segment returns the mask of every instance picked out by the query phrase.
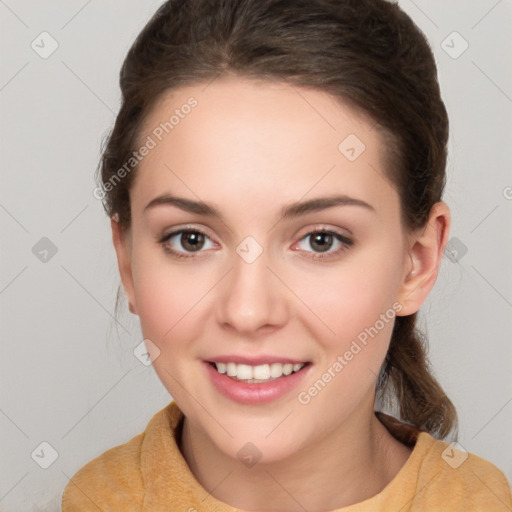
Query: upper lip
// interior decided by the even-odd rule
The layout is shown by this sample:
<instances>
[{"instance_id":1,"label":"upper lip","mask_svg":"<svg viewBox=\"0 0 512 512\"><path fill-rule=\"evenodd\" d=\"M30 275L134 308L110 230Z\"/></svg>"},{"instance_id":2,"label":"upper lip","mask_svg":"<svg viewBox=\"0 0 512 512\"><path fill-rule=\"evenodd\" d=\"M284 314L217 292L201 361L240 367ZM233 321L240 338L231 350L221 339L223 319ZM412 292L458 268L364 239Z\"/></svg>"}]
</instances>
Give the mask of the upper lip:
<instances>
[{"instance_id":1,"label":"upper lip","mask_svg":"<svg viewBox=\"0 0 512 512\"><path fill-rule=\"evenodd\" d=\"M268 355L250 356L238 355L232 354L234 355L221 355L212 357L204 360L209 362L218 363L229 363L244 364L252 366L256 366L266 364L278 363L285 364L306 364L308 361L277 356Z\"/></svg>"}]
</instances>

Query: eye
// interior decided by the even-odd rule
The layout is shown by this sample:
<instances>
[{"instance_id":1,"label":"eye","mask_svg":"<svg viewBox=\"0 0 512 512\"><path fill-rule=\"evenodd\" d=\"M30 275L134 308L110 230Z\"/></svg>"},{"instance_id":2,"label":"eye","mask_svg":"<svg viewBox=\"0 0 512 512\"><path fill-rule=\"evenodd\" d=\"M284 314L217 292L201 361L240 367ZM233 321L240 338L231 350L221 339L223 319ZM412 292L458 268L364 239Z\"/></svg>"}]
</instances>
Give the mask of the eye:
<instances>
[{"instance_id":1,"label":"eye","mask_svg":"<svg viewBox=\"0 0 512 512\"><path fill-rule=\"evenodd\" d=\"M187 253L205 252L202 250L214 248L214 243L204 232L194 229L183 229L181 230L172 232L163 236L163 237L159 242L164 248L168 252L177 257L189 257Z\"/></svg>"},{"instance_id":2,"label":"eye","mask_svg":"<svg viewBox=\"0 0 512 512\"><path fill-rule=\"evenodd\" d=\"M347 249L353 244L352 240L341 234L333 231L323 230L316 230L304 236L297 244L298 249L307 252L313 253L311 257L318 259L335 255Z\"/></svg>"}]
</instances>

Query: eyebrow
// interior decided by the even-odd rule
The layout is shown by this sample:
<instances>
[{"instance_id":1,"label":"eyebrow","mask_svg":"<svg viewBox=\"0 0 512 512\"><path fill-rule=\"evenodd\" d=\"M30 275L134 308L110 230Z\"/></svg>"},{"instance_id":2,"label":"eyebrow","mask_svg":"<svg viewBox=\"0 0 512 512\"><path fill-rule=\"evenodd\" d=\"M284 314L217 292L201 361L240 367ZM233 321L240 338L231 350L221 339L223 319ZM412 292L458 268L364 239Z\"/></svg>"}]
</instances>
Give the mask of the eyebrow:
<instances>
[{"instance_id":1,"label":"eyebrow","mask_svg":"<svg viewBox=\"0 0 512 512\"><path fill-rule=\"evenodd\" d=\"M344 195L336 195L297 202L283 207L281 211L281 218L284 219L300 216L338 206L357 206L362 207L372 212L376 212L375 208L365 201ZM153 199L144 207L144 212L158 206L174 206L184 211L188 212L217 218L222 220L222 214L214 207L204 202L173 196L169 194L164 194Z\"/></svg>"}]
</instances>

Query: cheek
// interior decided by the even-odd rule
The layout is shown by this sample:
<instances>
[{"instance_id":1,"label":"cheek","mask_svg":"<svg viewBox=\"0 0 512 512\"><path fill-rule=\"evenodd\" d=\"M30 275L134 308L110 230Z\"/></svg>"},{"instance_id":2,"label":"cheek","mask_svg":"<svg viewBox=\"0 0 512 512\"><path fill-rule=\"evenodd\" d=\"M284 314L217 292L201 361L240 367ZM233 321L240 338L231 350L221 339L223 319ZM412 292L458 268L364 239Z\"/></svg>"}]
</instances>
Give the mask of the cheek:
<instances>
[{"instance_id":1,"label":"cheek","mask_svg":"<svg viewBox=\"0 0 512 512\"><path fill-rule=\"evenodd\" d=\"M165 257L140 251L140 254L134 254L133 263L133 273L135 288L135 297L138 315L144 337L149 338L161 348L172 340L181 340L183 335L177 336L186 325L188 336L193 335L193 326L197 324L195 317L199 312L202 299L211 287L211 276L203 279L201 273L180 265L171 265L165 261Z\"/></svg>"},{"instance_id":2,"label":"cheek","mask_svg":"<svg viewBox=\"0 0 512 512\"><path fill-rule=\"evenodd\" d=\"M304 413L323 415L326 422L328 417L334 422L345 417L363 401L373 396L378 375L388 349L397 312L400 308L394 300L393 288L397 286L390 269L376 266L366 271L351 270L346 272L340 272L326 279L321 289L310 281L308 286L302 289L303 296L310 296L310 307L319 317L304 312L302 325L307 325L318 345L318 362L317 369L303 385L297 398L299 403L304 406Z\"/></svg>"},{"instance_id":3,"label":"cheek","mask_svg":"<svg viewBox=\"0 0 512 512\"><path fill-rule=\"evenodd\" d=\"M320 374L320 382L316 388L322 389L323 383L329 381L329 387L344 404L355 402L374 385L388 349L396 314L401 308L395 300L400 284L401 260L398 251L391 246L374 248L362 251L338 266L323 270L314 276L309 276L298 283L297 295L303 298L309 309L302 309L302 324L307 326L318 345L319 364L318 371L307 385L314 385ZM322 404L330 393L326 392L318 402ZM381 254L388 254L388 258L382 258Z\"/></svg>"},{"instance_id":4,"label":"cheek","mask_svg":"<svg viewBox=\"0 0 512 512\"><path fill-rule=\"evenodd\" d=\"M377 262L369 259L358 258L358 260L327 271L322 275L310 276L302 282L299 293L311 310L317 314L324 324L324 332L331 332L331 337L334 343L338 340L356 337L361 332L377 323L383 314L387 316L388 321L394 310L392 306L399 288L399 265L382 262ZM323 336L323 339L329 340L329 336ZM379 321L378 326L382 327Z\"/></svg>"}]
</instances>

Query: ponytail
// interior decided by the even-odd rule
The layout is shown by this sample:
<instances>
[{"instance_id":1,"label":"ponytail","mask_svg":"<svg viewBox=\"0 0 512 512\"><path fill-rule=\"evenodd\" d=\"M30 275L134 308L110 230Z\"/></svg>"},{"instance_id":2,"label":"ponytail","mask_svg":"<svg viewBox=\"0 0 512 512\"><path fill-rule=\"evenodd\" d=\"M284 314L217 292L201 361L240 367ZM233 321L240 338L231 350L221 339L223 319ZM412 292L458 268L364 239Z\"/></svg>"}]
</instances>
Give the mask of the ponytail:
<instances>
[{"instance_id":1,"label":"ponytail","mask_svg":"<svg viewBox=\"0 0 512 512\"><path fill-rule=\"evenodd\" d=\"M457 436L457 416L456 409L431 372L426 352L426 338L415 328L417 313L408 316L397 317L387 355L382 367L377 386L378 395L382 404L397 408L400 419L411 424L417 428L428 432L436 438L445 438L451 433Z\"/></svg>"}]
</instances>

